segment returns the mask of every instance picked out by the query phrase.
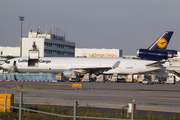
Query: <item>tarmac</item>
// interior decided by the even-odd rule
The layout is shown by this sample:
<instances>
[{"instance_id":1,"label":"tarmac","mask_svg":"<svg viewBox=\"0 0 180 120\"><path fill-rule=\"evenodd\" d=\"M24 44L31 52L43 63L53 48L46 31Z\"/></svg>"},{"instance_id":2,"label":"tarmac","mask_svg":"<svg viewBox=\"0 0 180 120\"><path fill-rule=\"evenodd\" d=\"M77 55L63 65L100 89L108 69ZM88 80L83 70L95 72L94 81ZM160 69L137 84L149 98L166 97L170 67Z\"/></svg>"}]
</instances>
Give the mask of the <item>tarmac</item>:
<instances>
[{"instance_id":1,"label":"tarmac","mask_svg":"<svg viewBox=\"0 0 180 120\"><path fill-rule=\"evenodd\" d=\"M77 83L79 84L83 84L83 89L73 89L71 84L76 84L71 82L0 82L0 87L19 88L17 87L23 86L23 88L29 88L27 89L21 89L21 91L24 91L23 96L23 104L41 104L46 105L51 104L49 105L74 106L74 101L77 100L80 107L94 107L107 108L120 109L128 103L135 101L137 111L138 110L154 111L169 112L176 113L180 113L180 83L174 84L164 84L144 85L137 83L108 83L110 82L102 83L97 83L93 82L87 83ZM19 93L15 90L4 90L0 89L1 93L10 93L14 94L14 102L17 103L19 102Z\"/></svg>"}]
</instances>

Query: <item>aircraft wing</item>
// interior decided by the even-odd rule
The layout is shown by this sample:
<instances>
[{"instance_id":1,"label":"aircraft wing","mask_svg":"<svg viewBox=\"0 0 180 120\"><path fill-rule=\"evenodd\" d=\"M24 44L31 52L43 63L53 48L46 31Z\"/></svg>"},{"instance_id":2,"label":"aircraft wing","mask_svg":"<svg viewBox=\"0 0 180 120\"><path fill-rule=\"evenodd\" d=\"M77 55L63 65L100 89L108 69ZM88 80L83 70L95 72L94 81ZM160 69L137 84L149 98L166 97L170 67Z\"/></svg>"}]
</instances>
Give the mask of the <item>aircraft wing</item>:
<instances>
[{"instance_id":1,"label":"aircraft wing","mask_svg":"<svg viewBox=\"0 0 180 120\"><path fill-rule=\"evenodd\" d=\"M111 69L114 69L119 66L120 62L121 61L117 61L112 67L84 67L70 68L70 69L80 73L93 73L97 75L103 73L105 71L107 71Z\"/></svg>"},{"instance_id":2,"label":"aircraft wing","mask_svg":"<svg viewBox=\"0 0 180 120\"><path fill-rule=\"evenodd\" d=\"M163 67L162 63L163 64L167 61L159 61L149 64L145 65L148 67L157 67L160 68L158 67L162 68Z\"/></svg>"}]
</instances>

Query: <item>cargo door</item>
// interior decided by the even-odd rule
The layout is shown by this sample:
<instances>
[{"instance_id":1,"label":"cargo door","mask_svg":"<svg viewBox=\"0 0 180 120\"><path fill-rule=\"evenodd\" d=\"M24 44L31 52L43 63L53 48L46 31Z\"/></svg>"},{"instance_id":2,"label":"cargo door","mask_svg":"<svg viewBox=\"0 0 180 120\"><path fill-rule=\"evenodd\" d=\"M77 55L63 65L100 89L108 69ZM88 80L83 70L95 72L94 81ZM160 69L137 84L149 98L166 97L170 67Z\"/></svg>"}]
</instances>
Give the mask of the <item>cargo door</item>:
<instances>
[{"instance_id":1,"label":"cargo door","mask_svg":"<svg viewBox=\"0 0 180 120\"><path fill-rule=\"evenodd\" d=\"M29 54L28 65L30 67L37 67L38 66L39 56L39 50L29 50Z\"/></svg>"}]
</instances>

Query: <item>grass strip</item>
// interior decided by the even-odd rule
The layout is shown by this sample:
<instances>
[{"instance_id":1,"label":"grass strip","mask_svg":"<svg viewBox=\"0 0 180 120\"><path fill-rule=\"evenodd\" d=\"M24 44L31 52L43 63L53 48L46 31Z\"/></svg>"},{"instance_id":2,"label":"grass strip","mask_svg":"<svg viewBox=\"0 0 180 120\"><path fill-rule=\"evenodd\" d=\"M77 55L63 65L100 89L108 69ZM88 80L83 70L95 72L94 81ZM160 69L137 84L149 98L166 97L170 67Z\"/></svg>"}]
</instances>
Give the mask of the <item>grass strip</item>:
<instances>
[{"instance_id":1,"label":"grass strip","mask_svg":"<svg viewBox=\"0 0 180 120\"><path fill-rule=\"evenodd\" d=\"M77 110L77 115L80 116L98 117L115 118L130 119L125 115L117 111L113 113L108 112L108 111L105 113L95 112L93 108L91 107L88 107L82 111L83 110ZM41 120L39 119L46 120L72 120L72 118L66 118L50 115L43 114L39 113L24 111L23 112L22 119L25 120ZM64 115L73 115L73 110L66 109L62 108L55 108L50 106L50 105L41 106L33 105L35 106L30 106L25 108L36 110L42 111L59 114ZM156 116L151 113L153 112L149 112L148 115L135 116L135 119L142 120L180 120L180 118L175 117L175 116L171 118L166 118L161 115ZM0 112L0 119L7 120L18 120L19 118L19 114L17 109L13 109L15 110L11 113L4 112ZM77 120L90 120L92 119L87 119L84 118L80 119Z\"/></svg>"}]
</instances>

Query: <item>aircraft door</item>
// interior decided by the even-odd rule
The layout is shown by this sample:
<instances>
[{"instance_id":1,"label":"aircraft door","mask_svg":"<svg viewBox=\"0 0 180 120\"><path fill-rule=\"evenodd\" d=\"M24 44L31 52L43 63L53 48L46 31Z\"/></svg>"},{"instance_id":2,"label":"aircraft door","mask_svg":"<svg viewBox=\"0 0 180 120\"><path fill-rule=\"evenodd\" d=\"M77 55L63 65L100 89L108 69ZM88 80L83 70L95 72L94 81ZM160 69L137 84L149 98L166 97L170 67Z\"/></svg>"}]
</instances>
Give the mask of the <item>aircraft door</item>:
<instances>
[{"instance_id":1,"label":"aircraft door","mask_svg":"<svg viewBox=\"0 0 180 120\"><path fill-rule=\"evenodd\" d=\"M16 66L16 61L14 61L13 66Z\"/></svg>"}]
</instances>

